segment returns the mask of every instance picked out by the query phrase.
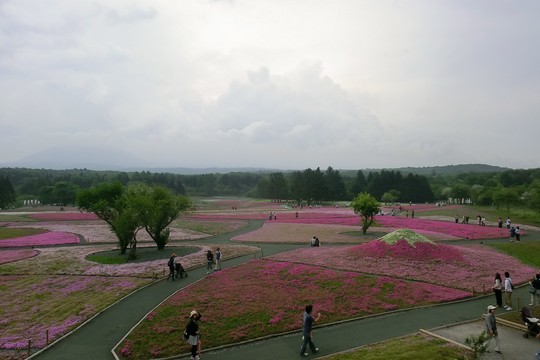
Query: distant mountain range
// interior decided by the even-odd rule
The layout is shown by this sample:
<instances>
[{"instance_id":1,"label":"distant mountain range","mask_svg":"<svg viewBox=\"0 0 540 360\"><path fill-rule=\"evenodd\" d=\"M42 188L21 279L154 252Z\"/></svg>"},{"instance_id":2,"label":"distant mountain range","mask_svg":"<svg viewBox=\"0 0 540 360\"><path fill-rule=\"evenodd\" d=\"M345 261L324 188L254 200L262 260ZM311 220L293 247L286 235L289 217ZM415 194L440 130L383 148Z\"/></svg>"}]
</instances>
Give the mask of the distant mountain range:
<instances>
[{"instance_id":1,"label":"distant mountain range","mask_svg":"<svg viewBox=\"0 0 540 360\"><path fill-rule=\"evenodd\" d=\"M197 174L242 172L253 173L289 172L296 170L241 167L216 167L198 168L176 167L156 167L122 150L107 148L57 146L31 155L14 162L0 164L0 167L44 169L58 170L73 169L105 170L130 172L139 171L148 171L158 173L169 173L191 175ZM399 171L404 174L410 173L424 175L499 172L510 170L510 168L480 164L461 164L454 165L423 167L405 167L390 169L385 168L373 169L361 169L365 172L387 170ZM355 176L358 170L338 169L343 176ZM321 168L322 172L326 170Z\"/></svg>"},{"instance_id":2,"label":"distant mountain range","mask_svg":"<svg viewBox=\"0 0 540 360\"><path fill-rule=\"evenodd\" d=\"M85 146L80 146L76 147L70 146L57 146L32 154L21 159L10 163L0 164L4 167L11 167L60 170L69 169L114 170L123 170L129 167L148 168L149 164L125 151L117 149Z\"/></svg>"},{"instance_id":3,"label":"distant mountain range","mask_svg":"<svg viewBox=\"0 0 540 360\"><path fill-rule=\"evenodd\" d=\"M483 164L459 164L457 165L436 166L428 167L405 167L394 169L392 169L396 171L398 170L403 173L410 173L422 175L450 174L469 173L485 173L502 172L512 170L511 168L502 167Z\"/></svg>"}]
</instances>

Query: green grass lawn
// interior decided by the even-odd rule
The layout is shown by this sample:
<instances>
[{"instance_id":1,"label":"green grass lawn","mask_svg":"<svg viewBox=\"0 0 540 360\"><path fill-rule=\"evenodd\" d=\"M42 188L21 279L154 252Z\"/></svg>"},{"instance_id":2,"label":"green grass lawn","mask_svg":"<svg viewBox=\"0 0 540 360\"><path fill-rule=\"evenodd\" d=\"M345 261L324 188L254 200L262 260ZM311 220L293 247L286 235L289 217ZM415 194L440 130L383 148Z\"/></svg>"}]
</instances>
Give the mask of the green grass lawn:
<instances>
[{"instance_id":1,"label":"green grass lawn","mask_svg":"<svg viewBox=\"0 0 540 360\"><path fill-rule=\"evenodd\" d=\"M171 225L172 227L179 228L187 229L211 235L217 235L233 231L244 227L247 225L247 221L243 220L217 221L199 220L180 218L174 221Z\"/></svg>"},{"instance_id":2,"label":"green grass lawn","mask_svg":"<svg viewBox=\"0 0 540 360\"><path fill-rule=\"evenodd\" d=\"M418 333L410 336L394 339L380 343L363 347L350 352L342 353L330 356L324 357L323 360L385 360L389 359L398 360L431 360L436 359L438 360L473 359L473 354L465 349L451 344L442 340L432 338L427 335Z\"/></svg>"},{"instance_id":3,"label":"green grass lawn","mask_svg":"<svg viewBox=\"0 0 540 360\"><path fill-rule=\"evenodd\" d=\"M18 215L4 214L0 213L0 222L7 222L11 223L18 222L31 222L36 220L31 219L24 215Z\"/></svg>"},{"instance_id":4,"label":"green grass lawn","mask_svg":"<svg viewBox=\"0 0 540 360\"><path fill-rule=\"evenodd\" d=\"M31 228L14 228L0 227L0 240L10 239L19 237L35 235L45 233L49 231L50 230L45 229Z\"/></svg>"},{"instance_id":5,"label":"green grass lawn","mask_svg":"<svg viewBox=\"0 0 540 360\"><path fill-rule=\"evenodd\" d=\"M454 217L457 213L460 218L464 215L470 218L473 223L478 215L485 217L487 221L496 221L500 216L504 222L508 216L514 224L524 224L536 226L540 226L540 213L524 208L511 208L508 210L502 207L498 209L494 207L484 206L465 205L459 209L455 209L443 207L432 210L423 211L418 213L421 216L437 216L435 215Z\"/></svg>"},{"instance_id":6,"label":"green grass lawn","mask_svg":"<svg viewBox=\"0 0 540 360\"><path fill-rule=\"evenodd\" d=\"M540 268L540 256L537 255L540 253L540 242L528 242L522 241L519 243L500 243L488 244L491 246L502 252L506 253L518 259L525 264ZM531 274L531 280L534 275L535 274Z\"/></svg>"}]
</instances>

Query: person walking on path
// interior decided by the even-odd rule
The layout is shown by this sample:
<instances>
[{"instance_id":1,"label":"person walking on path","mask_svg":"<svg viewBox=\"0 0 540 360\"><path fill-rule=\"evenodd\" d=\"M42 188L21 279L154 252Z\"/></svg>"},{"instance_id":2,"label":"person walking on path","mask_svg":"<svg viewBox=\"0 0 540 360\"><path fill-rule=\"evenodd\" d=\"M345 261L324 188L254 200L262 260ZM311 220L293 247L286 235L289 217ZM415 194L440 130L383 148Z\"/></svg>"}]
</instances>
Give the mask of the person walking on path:
<instances>
[{"instance_id":1,"label":"person walking on path","mask_svg":"<svg viewBox=\"0 0 540 360\"><path fill-rule=\"evenodd\" d=\"M495 315L495 311L497 307L490 304L487 308L488 312L486 316L486 327L487 333L490 337L486 344L486 349L489 353L489 347L491 340L495 339L495 346L494 351L501 354L496 321Z\"/></svg>"},{"instance_id":2,"label":"person walking on path","mask_svg":"<svg viewBox=\"0 0 540 360\"><path fill-rule=\"evenodd\" d=\"M505 291L505 306L504 306L507 311L511 311L512 309L512 299L513 285L509 272L505 272L504 293Z\"/></svg>"},{"instance_id":3,"label":"person walking on path","mask_svg":"<svg viewBox=\"0 0 540 360\"><path fill-rule=\"evenodd\" d=\"M510 231L509 229L510 237L510 241L513 242L514 242L514 241L516 230L514 226L511 226Z\"/></svg>"},{"instance_id":4,"label":"person walking on path","mask_svg":"<svg viewBox=\"0 0 540 360\"><path fill-rule=\"evenodd\" d=\"M495 275L494 286L492 287L495 294L497 306L502 308L502 279L500 273L497 272Z\"/></svg>"},{"instance_id":5,"label":"person walking on path","mask_svg":"<svg viewBox=\"0 0 540 360\"><path fill-rule=\"evenodd\" d=\"M199 321L201 318L201 314L194 310L190 314L190 320L186 328L185 333L188 336L187 341L190 346L191 344L191 360L199 360L201 353L201 344L199 330Z\"/></svg>"},{"instance_id":6,"label":"person walking on path","mask_svg":"<svg viewBox=\"0 0 540 360\"><path fill-rule=\"evenodd\" d=\"M173 282L175 278L175 261L176 255L173 253L170 258L168 262L169 274L167 278L167 281L170 277L171 278Z\"/></svg>"},{"instance_id":7,"label":"person walking on path","mask_svg":"<svg viewBox=\"0 0 540 360\"><path fill-rule=\"evenodd\" d=\"M529 283L531 284L530 295L531 299L529 305L530 306L538 305L539 304L540 290L540 273L536 274L535 278Z\"/></svg>"},{"instance_id":8,"label":"person walking on path","mask_svg":"<svg viewBox=\"0 0 540 360\"><path fill-rule=\"evenodd\" d=\"M520 240L520 227L518 226L516 226L515 231L515 237L517 242L521 241Z\"/></svg>"},{"instance_id":9,"label":"person walking on path","mask_svg":"<svg viewBox=\"0 0 540 360\"><path fill-rule=\"evenodd\" d=\"M511 221L509 217L507 217L506 221L506 225L507 229L510 229L511 225Z\"/></svg>"},{"instance_id":10,"label":"person walking on path","mask_svg":"<svg viewBox=\"0 0 540 360\"><path fill-rule=\"evenodd\" d=\"M501 228L502 228L503 222L502 218L499 217L498 220L498 227Z\"/></svg>"},{"instance_id":11,"label":"person walking on path","mask_svg":"<svg viewBox=\"0 0 540 360\"><path fill-rule=\"evenodd\" d=\"M208 250L207 253L207 273L205 274L209 274L212 270L214 268L212 268L214 260L214 256L211 250Z\"/></svg>"},{"instance_id":12,"label":"person walking on path","mask_svg":"<svg viewBox=\"0 0 540 360\"><path fill-rule=\"evenodd\" d=\"M221 267L222 253L219 247L218 247L215 253L215 270L217 271L221 270Z\"/></svg>"},{"instance_id":13,"label":"person walking on path","mask_svg":"<svg viewBox=\"0 0 540 360\"><path fill-rule=\"evenodd\" d=\"M320 350L314 344L312 340L312 330L313 324L319 320L322 314L318 313L316 318L313 318L311 314L314 306L310 304L305 307L305 311L303 315L303 327L302 329L303 339L300 352L300 356L307 356L309 355L306 351L308 344L312 353L316 353Z\"/></svg>"}]
</instances>

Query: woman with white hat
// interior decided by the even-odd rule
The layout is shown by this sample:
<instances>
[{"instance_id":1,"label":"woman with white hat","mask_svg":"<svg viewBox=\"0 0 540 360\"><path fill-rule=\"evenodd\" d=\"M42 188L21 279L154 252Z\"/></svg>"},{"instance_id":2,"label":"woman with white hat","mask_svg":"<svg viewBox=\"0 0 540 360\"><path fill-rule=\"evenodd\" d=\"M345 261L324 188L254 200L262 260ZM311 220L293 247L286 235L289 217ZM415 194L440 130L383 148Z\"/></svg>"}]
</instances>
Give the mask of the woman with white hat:
<instances>
[{"instance_id":1,"label":"woman with white hat","mask_svg":"<svg viewBox=\"0 0 540 360\"><path fill-rule=\"evenodd\" d=\"M186 328L187 341L191 346L192 360L199 360L201 352L201 344L199 330L199 325L198 323L201 318L201 314L194 309L190 314L190 320Z\"/></svg>"}]
</instances>

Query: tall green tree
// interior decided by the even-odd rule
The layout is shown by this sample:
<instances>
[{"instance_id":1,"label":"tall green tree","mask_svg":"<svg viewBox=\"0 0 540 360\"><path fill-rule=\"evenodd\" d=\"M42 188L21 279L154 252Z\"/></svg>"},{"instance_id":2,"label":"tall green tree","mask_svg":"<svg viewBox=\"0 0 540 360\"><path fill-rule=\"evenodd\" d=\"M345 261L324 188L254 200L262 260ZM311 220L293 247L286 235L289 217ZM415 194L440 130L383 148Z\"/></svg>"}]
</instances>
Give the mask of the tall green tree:
<instances>
[{"instance_id":1,"label":"tall green tree","mask_svg":"<svg viewBox=\"0 0 540 360\"><path fill-rule=\"evenodd\" d=\"M379 204L375 198L370 193L365 192L357 195L357 197L353 199L351 205L355 213L359 215L361 219L362 231L365 235L367 231L375 222L374 217L380 210Z\"/></svg>"},{"instance_id":2,"label":"tall green tree","mask_svg":"<svg viewBox=\"0 0 540 360\"><path fill-rule=\"evenodd\" d=\"M8 177L4 176L0 176L0 209L6 208L14 203L16 199L16 194L13 187L11 182Z\"/></svg>"},{"instance_id":3,"label":"tall green tree","mask_svg":"<svg viewBox=\"0 0 540 360\"><path fill-rule=\"evenodd\" d=\"M155 187L149 187L145 185L138 185L127 192L126 196L130 205L129 207L134 208L146 230L156 244L158 250L163 250L170 239L170 230L168 227L172 221L176 219L180 213L187 211L192 205L189 199L181 195L174 195L171 191L166 188L157 186Z\"/></svg>"},{"instance_id":4,"label":"tall green tree","mask_svg":"<svg viewBox=\"0 0 540 360\"><path fill-rule=\"evenodd\" d=\"M520 198L518 193L516 190L507 188L499 188L494 191L493 200L498 209L501 206L505 206L508 212L510 210L510 206L519 203Z\"/></svg>"},{"instance_id":5,"label":"tall green tree","mask_svg":"<svg viewBox=\"0 0 540 360\"><path fill-rule=\"evenodd\" d=\"M335 170L331 167L328 167L325 173L325 178L328 191L328 200L346 200L346 190L344 181L339 171Z\"/></svg>"},{"instance_id":6,"label":"tall green tree","mask_svg":"<svg viewBox=\"0 0 540 360\"><path fill-rule=\"evenodd\" d=\"M276 173L271 173L270 176L268 186L269 198L279 200L284 199L288 199L289 193L287 182L282 172L278 172Z\"/></svg>"},{"instance_id":7,"label":"tall green tree","mask_svg":"<svg viewBox=\"0 0 540 360\"><path fill-rule=\"evenodd\" d=\"M354 179L351 186L350 191L353 194L358 194L363 192L366 191L367 186L367 182L363 172L362 170L358 170Z\"/></svg>"},{"instance_id":8,"label":"tall green tree","mask_svg":"<svg viewBox=\"0 0 540 360\"><path fill-rule=\"evenodd\" d=\"M111 230L116 236L118 240L121 254L126 254L127 249L135 237L136 233L140 227L140 220L137 216L132 207L128 206L127 202L124 196L125 189L120 182L116 181L112 183L103 183L95 187L81 190L77 193L77 206L83 210L94 213L108 224Z\"/></svg>"}]
</instances>

